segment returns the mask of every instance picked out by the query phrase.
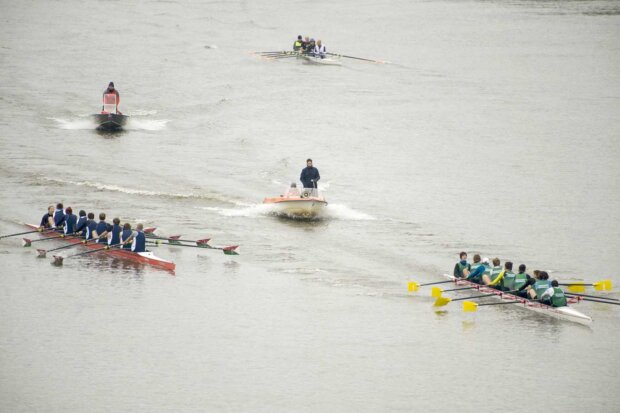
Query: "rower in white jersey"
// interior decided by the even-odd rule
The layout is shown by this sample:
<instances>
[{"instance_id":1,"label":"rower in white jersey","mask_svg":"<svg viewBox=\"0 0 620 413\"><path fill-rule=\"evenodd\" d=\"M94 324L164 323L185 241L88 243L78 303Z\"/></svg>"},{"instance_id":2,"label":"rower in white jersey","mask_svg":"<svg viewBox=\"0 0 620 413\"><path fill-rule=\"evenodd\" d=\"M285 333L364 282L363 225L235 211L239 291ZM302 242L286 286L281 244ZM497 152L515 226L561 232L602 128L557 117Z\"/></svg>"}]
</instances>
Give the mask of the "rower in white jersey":
<instances>
[{"instance_id":1,"label":"rower in white jersey","mask_svg":"<svg viewBox=\"0 0 620 413\"><path fill-rule=\"evenodd\" d=\"M319 38L316 43L314 50L314 56L316 57L320 57L321 59L325 58L327 53L325 45L323 45L321 40Z\"/></svg>"}]
</instances>

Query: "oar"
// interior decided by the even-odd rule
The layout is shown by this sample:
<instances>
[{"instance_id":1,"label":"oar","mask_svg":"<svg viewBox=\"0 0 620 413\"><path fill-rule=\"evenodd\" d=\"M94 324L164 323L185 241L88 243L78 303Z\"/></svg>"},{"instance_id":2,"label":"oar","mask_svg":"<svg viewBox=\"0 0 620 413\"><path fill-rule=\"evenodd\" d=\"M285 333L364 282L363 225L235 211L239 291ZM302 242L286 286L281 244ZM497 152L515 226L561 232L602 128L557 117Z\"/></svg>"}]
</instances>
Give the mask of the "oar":
<instances>
[{"instance_id":1,"label":"oar","mask_svg":"<svg viewBox=\"0 0 620 413\"><path fill-rule=\"evenodd\" d=\"M569 283L560 283L559 286L568 286L568 290L572 292L578 293L585 292L585 286L593 286L596 291L611 291L613 287L611 279L607 279L589 283L579 282Z\"/></svg>"},{"instance_id":2,"label":"oar","mask_svg":"<svg viewBox=\"0 0 620 413\"><path fill-rule=\"evenodd\" d=\"M585 297L601 299L615 301L619 301L620 303L620 299L611 298L599 296L583 294L571 293L567 293L564 295L570 296L581 297Z\"/></svg>"},{"instance_id":3,"label":"oar","mask_svg":"<svg viewBox=\"0 0 620 413\"><path fill-rule=\"evenodd\" d=\"M161 237L149 234L145 234L147 239L152 239L166 241L171 244L174 244L182 242L188 242L195 243L198 245L207 244L210 239L191 240L181 239L181 235L175 235L167 237Z\"/></svg>"},{"instance_id":4,"label":"oar","mask_svg":"<svg viewBox=\"0 0 620 413\"><path fill-rule=\"evenodd\" d=\"M27 238L23 238L22 241L22 245L25 247L30 247L32 242L37 242L55 239L61 239L73 237L77 236L79 234L59 234L58 236L42 238L41 239L31 240Z\"/></svg>"},{"instance_id":5,"label":"oar","mask_svg":"<svg viewBox=\"0 0 620 413\"><path fill-rule=\"evenodd\" d=\"M463 311L466 312L475 312L479 306L503 305L510 304L522 303L525 301L505 301L493 303L484 303L480 304L475 302L469 301L464 301L463 304Z\"/></svg>"},{"instance_id":6,"label":"oar","mask_svg":"<svg viewBox=\"0 0 620 413\"><path fill-rule=\"evenodd\" d=\"M595 299L591 298L581 297L580 299L584 301L594 302L606 304L616 305L620 305L620 302L616 301L605 301L608 299Z\"/></svg>"},{"instance_id":7,"label":"oar","mask_svg":"<svg viewBox=\"0 0 620 413\"><path fill-rule=\"evenodd\" d=\"M98 239L93 238L92 239L86 240L81 240L83 241L77 243L71 244L56 248L48 250L42 249L37 249L38 254L38 258L44 258L46 257L46 253L60 250L74 247L87 244L88 243L92 241L96 241ZM100 238L102 240L106 238Z\"/></svg>"},{"instance_id":8,"label":"oar","mask_svg":"<svg viewBox=\"0 0 620 413\"><path fill-rule=\"evenodd\" d=\"M474 296L459 298L452 299L448 297L442 297L444 296L437 297L437 299L433 305L439 307L444 306L453 301L457 301L473 299L485 297L499 295L494 293L490 293L488 294L484 294L476 296Z\"/></svg>"},{"instance_id":9,"label":"oar","mask_svg":"<svg viewBox=\"0 0 620 413\"><path fill-rule=\"evenodd\" d=\"M453 283L459 280L457 279L455 280L451 280L435 282L420 284L416 282L410 281L412 282L408 282L408 290L409 292L413 292L418 291L419 287L433 285L448 283Z\"/></svg>"},{"instance_id":10,"label":"oar","mask_svg":"<svg viewBox=\"0 0 620 413\"><path fill-rule=\"evenodd\" d=\"M442 292L447 292L464 290L473 289L478 289L481 287L478 285L476 286L464 287L445 290L443 290L439 287L433 287L431 290L431 297L436 298L441 296Z\"/></svg>"},{"instance_id":11,"label":"oar","mask_svg":"<svg viewBox=\"0 0 620 413\"><path fill-rule=\"evenodd\" d=\"M203 248L209 249L222 250L224 254L229 255L240 255L236 250L238 249L238 245L229 246L225 247L214 247L210 245L205 242L201 244L193 245L170 243L161 242L159 243L155 241L147 241L148 244L153 246L164 245L170 245L182 247ZM209 241L208 239L202 241Z\"/></svg>"},{"instance_id":12,"label":"oar","mask_svg":"<svg viewBox=\"0 0 620 413\"><path fill-rule=\"evenodd\" d=\"M38 229L25 232L23 232L11 234L0 236L0 239L10 237L16 236L29 234L39 232L39 233L52 231L56 229L57 228L38 228Z\"/></svg>"},{"instance_id":13,"label":"oar","mask_svg":"<svg viewBox=\"0 0 620 413\"><path fill-rule=\"evenodd\" d=\"M190 241L173 239L168 240L168 242L164 242L164 240L160 239L155 239L154 241L148 240L146 241L149 243L157 245L157 246L162 245L185 246L197 247L204 248L209 248L208 242L211 240L207 238L208 239L203 239L194 241ZM189 245L183 244L179 241L196 243L194 245Z\"/></svg>"},{"instance_id":14,"label":"oar","mask_svg":"<svg viewBox=\"0 0 620 413\"><path fill-rule=\"evenodd\" d=\"M358 60L367 61L375 63L385 64L389 64L392 62L380 60L376 60L351 56L338 54L327 52L326 54L334 56Z\"/></svg>"},{"instance_id":15,"label":"oar","mask_svg":"<svg viewBox=\"0 0 620 413\"><path fill-rule=\"evenodd\" d=\"M79 253L64 257L57 255L53 255L54 260L50 263L57 266L62 266L64 258L70 258L87 254L92 253L99 252L105 250L109 250L112 248L122 245L122 243L117 243L119 244L110 245L106 245L102 248L89 250L84 252Z\"/></svg>"}]
</instances>

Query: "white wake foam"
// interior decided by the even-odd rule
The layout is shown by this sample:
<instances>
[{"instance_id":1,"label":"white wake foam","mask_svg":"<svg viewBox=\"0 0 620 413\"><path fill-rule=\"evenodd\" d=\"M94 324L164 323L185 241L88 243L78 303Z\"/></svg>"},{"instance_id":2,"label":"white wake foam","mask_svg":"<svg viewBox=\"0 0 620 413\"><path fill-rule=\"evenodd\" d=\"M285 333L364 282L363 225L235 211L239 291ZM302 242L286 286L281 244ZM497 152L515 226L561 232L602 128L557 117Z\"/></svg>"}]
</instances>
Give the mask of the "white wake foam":
<instances>
[{"instance_id":1,"label":"white wake foam","mask_svg":"<svg viewBox=\"0 0 620 413\"><path fill-rule=\"evenodd\" d=\"M51 118L47 118L54 121L58 123L58 124L61 129L72 130L81 130L94 129L96 126L94 121L90 118L77 118L71 119Z\"/></svg>"},{"instance_id":2,"label":"white wake foam","mask_svg":"<svg viewBox=\"0 0 620 413\"><path fill-rule=\"evenodd\" d=\"M201 209L218 212L221 215L229 217L248 217L253 218L274 215L276 212L275 206L270 204L255 204L246 206L242 208L228 208L206 207L198 207ZM342 204L329 204L325 207L323 215L319 219L347 220L352 221L377 220L376 218L361 211L357 211ZM237 205L242 206L242 203L236 202Z\"/></svg>"}]
</instances>

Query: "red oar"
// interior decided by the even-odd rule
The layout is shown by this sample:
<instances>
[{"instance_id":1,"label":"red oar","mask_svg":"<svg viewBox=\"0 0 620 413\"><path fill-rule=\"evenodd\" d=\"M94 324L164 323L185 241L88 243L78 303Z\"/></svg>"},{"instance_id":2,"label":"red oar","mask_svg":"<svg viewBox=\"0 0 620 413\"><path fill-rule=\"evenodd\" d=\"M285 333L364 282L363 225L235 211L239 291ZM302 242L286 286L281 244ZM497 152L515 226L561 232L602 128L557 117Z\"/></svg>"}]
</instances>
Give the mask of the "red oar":
<instances>
[{"instance_id":1,"label":"red oar","mask_svg":"<svg viewBox=\"0 0 620 413\"><path fill-rule=\"evenodd\" d=\"M91 253L99 252L105 250L109 250L112 248L122 245L122 243L111 245L106 245L102 248L89 250L87 251L75 254L65 257L63 257L59 255L54 255L54 259L51 263L54 265L58 266L62 266L63 262L64 259L88 254Z\"/></svg>"},{"instance_id":2,"label":"red oar","mask_svg":"<svg viewBox=\"0 0 620 413\"><path fill-rule=\"evenodd\" d=\"M55 239L73 238L79 235L77 234L67 234L69 235L63 234L59 234L58 236L42 238L41 239L31 240L27 238L22 238L22 243L23 247L30 247L33 242L37 242Z\"/></svg>"},{"instance_id":3,"label":"red oar","mask_svg":"<svg viewBox=\"0 0 620 413\"><path fill-rule=\"evenodd\" d=\"M38 232L40 233L52 231L56 229L57 228L39 228L36 230L34 230L23 232L11 234L0 236L0 239L10 237L16 236L29 234Z\"/></svg>"}]
</instances>

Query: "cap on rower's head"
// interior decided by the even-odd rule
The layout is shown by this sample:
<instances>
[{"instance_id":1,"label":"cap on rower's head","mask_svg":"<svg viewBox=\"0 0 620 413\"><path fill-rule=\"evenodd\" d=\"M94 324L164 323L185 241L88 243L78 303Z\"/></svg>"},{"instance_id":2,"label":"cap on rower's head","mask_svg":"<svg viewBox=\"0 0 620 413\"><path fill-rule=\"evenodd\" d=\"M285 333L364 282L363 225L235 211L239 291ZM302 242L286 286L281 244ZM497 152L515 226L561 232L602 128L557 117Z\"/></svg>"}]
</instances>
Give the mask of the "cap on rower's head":
<instances>
[{"instance_id":1,"label":"cap on rower's head","mask_svg":"<svg viewBox=\"0 0 620 413\"><path fill-rule=\"evenodd\" d=\"M297 39L300 40L302 40L302 35L298 35Z\"/></svg>"},{"instance_id":2,"label":"cap on rower's head","mask_svg":"<svg viewBox=\"0 0 620 413\"><path fill-rule=\"evenodd\" d=\"M486 257L482 259L482 263L484 264L486 264L484 263L489 264L489 259L490 258Z\"/></svg>"},{"instance_id":3,"label":"cap on rower's head","mask_svg":"<svg viewBox=\"0 0 620 413\"><path fill-rule=\"evenodd\" d=\"M72 209L69 205L65 210L66 214L72 214Z\"/></svg>"},{"instance_id":4,"label":"cap on rower's head","mask_svg":"<svg viewBox=\"0 0 620 413\"><path fill-rule=\"evenodd\" d=\"M79 216L81 217L86 216L86 214L85 210L80 210L79 212Z\"/></svg>"},{"instance_id":5,"label":"cap on rower's head","mask_svg":"<svg viewBox=\"0 0 620 413\"><path fill-rule=\"evenodd\" d=\"M114 88L115 87L113 82L112 81L110 82L109 83L108 87Z\"/></svg>"}]
</instances>

